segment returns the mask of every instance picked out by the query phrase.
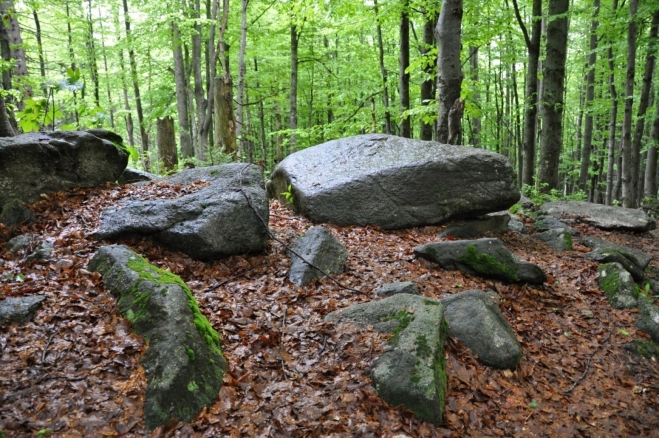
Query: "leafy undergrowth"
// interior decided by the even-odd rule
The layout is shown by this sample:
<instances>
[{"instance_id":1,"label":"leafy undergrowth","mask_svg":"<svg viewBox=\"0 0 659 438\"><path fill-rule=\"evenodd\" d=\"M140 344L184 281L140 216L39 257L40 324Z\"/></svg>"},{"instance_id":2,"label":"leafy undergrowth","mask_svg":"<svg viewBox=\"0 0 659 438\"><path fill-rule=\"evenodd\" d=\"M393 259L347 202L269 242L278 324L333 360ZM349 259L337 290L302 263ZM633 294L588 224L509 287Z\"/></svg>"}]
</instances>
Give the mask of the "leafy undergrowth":
<instances>
[{"instance_id":1,"label":"leafy undergrowth","mask_svg":"<svg viewBox=\"0 0 659 438\"><path fill-rule=\"evenodd\" d=\"M184 189L160 183L141 187L112 187L56 193L31 206L39 218L33 225L0 229L0 298L38 293L48 296L33 322L0 327L0 428L10 437L47 436L231 436L419 436L651 436L659 425L659 367L654 360L631 356L622 345L645 335L634 330L634 311L612 309L597 285L597 264L578 256L583 247L561 254L528 236L508 233L502 238L513 253L544 268L551 280L541 288L506 284L447 271L413 256L412 247L433 241L441 226L385 232L373 227L339 227L328 225L349 249L348 270L337 279L362 293L343 289L326 278L300 289L286 279L289 263L284 246L271 239L265 254L236 256L206 264L158 247L142 239L121 240L156 265L182 276L196 296L201 310L221 334L229 369L217 400L191 424L171 423L150 433L144 429L142 411L146 382L138 360L146 347L116 310L115 300L103 286L99 275L85 270L100 243L89 239L102 209L131 196L148 198L180 196ZM449 385L444 427L419 422L411 413L380 401L370 383L367 367L381 352L385 340L372 331L341 328L323 322L324 315L337 308L374 299L374 291L381 283L414 280L425 296L436 297L470 289L494 289L502 298L500 307L522 343L525 357L515 371L499 371L482 366L460 343L450 339L447 346ZM53 240L56 250L51 262L26 262L24 253L12 258L5 249L7 239L26 232ZM280 240L289 243L312 225L275 202L271 204L270 227ZM607 233L580 223L581 233L641 249L655 256L652 264L659 267L659 252L651 234Z\"/></svg>"}]
</instances>

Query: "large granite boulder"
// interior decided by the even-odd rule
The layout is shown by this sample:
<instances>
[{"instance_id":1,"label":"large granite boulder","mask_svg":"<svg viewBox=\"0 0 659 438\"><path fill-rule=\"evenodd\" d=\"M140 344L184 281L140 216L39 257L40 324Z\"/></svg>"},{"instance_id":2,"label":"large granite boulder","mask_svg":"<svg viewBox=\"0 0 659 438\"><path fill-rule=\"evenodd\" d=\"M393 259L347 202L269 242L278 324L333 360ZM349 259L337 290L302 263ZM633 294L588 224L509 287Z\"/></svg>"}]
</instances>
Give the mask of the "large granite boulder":
<instances>
[{"instance_id":1,"label":"large granite boulder","mask_svg":"<svg viewBox=\"0 0 659 438\"><path fill-rule=\"evenodd\" d=\"M116 181L126 167L128 160L128 154L125 150L120 136L108 131L98 129L86 131L63 131L32 133L0 139L0 208L11 199L16 198L26 202L33 202L39 199L40 195L58 191L73 187L90 187Z\"/></svg>"},{"instance_id":2,"label":"large granite boulder","mask_svg":"<svg viewBox=\"0 0 659 438\"><path fill-rule=\"evenodd\" d=\"M546 281L546 275L539 267L531 263L521 260L505 247L500 239L494 238L481 238L483 239L437 242L417 246L414 250L415 255L439 264L442 268L450 270L459 270L470 274L493 278L509 282L540 284Z\"/></svg>"},{"instance_id":3,"label":"large granite boulder","mask_svg":"<svg viewBox=\"0 0 659 438\"><path fill-rule=\"evenodd\" d=\"M438 224L459 216L476 216L509 208L520 198L514 170L506 157L478 148L443 145L438 143L378 134L369 134L331 141L290 155L275 168L268 184L268 194L315 222L329 222L340 225L363 225L372 224L391 229Z\"/></svg>"},{"instance_id":4,"label":"large granite boulder","mask_svg":"<svg viewBox=\"0 0 659 438\"><path fill-rule=\"evenodd\" d=\"M180 278L173 274L155 267L125 246L102 246L89 264L89 270L101 272L106 287L118 298L117 305L122 315L130 321L132 330L148 340L148 349L141 360L147 379L147 386L144 409L147 429L153 429L164 424L172 418L186 422L192 421L203 407L211 405L221 388L227 364L220 348L219 335L200 311L196 301L190 290Z\"/></svg>"},{"instance_id":5,"label":"large granite boulder","mask_svg":"<svg viewBox=\"0 0 659 438\"><path fill-rule=\"evenodd\" d=\"M447 329L444 317L444 309L440 302L417 295L398 294L378 301L356 305L329 313L324 320L339 323L349 323L361 326L372 325L377 331L394 334L388 343L391 348L385 352L373 363L372 372L373 383L380 397L392 406L402 405L416 414L419 419L438 425L442 424L447 385L447 380L444 350Z\"/></svg>"},{"instance_id":6,"label":"large granite boulder","mask_svg":"<svg viewBox=\"0 0 659 438\"><path fill-rule=\"evenodd\" d=\"M542 205L541 210L547 214L556 218L567 220L574 216L578 216L588 223L599 228L607 230L617 230L643 232L653 230L656 226L656 222L642 210L632 209L615 206L607 206L600 204L578 201L561 201L559 202L550 202Z\"/></svg>"},{"instance_id":7,"label":"large granite boulder","mask_svg":"<svg viewBox=\"0 0 659 438\"><path fill-rule=\"evenodd\" d=\"M637 249L619 245L600 239L589 237L584 237L581 242L593 251L582 255L585 258L604 263L619 263L631 274L635 281L640 282L644 280L644 272L651 260L651 256Z\"/></svg>"},{"instance_id":8,"label":"large granite boulder","mask_svg":"<svg viewBox=\"0 0 659 438\"><path fill-rule=\"evenodd\" d=\"M486 365L501 369L514 369L522 358L522 348L508 322L487 293L477 290L468 290L440 300L445 309L445 315L448 325L448 335L458 339L477 356L479 361Z\"/></svg>"},{"instance_id":9,"label":"large granite boulder","mask_svg":"<svg viewBox=\"0 0 659 438\"><path fill-rule=\"evenodd\" d=\"M183 252L196 259L210 259L237 254L263 251L268 237L267 227L269 212L261 170L258 166L241 163L210 167L187 170L167 180L171 183L185 185L195 181L204 181L210 184L192 193L173 199L143 201L138 199L126 201L121 205L111 207L101 212L101 224L92 236L96 239L114 239L131 235L147 236L170 249Z\"/></svg>"},{"instance_id":10,"label":"large granite boulder","mask_svg":"<svg viewBox=\"0 0 659 438\"><path fill-rule=\"evenodd\" d=\"M333 236L330 230L321 226L310 228L301 238L292 243L288 252L292 262L289 272L289 280L301 287L317 278L321 278L328 274L339 274L344 271L347 254L347 250L343 244ZM297 256L302 256L304 260Z\"/></svg>"}]
</instances>

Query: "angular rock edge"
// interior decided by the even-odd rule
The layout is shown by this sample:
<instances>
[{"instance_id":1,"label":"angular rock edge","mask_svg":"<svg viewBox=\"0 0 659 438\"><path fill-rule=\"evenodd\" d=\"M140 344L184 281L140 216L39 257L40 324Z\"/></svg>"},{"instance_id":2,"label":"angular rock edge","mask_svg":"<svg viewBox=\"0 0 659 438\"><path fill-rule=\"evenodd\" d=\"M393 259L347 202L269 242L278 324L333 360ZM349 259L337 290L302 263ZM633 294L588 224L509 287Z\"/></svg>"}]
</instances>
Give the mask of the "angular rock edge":
<instances>
[{"instance_id":1,"label":"angular rock edge","mask_svg":"<svg viewBox=\"0 0 659 438\"><path fill-rule=\"evenodd\" d=\"M188 287L178 276L149 264L146 260L125 246L114 245L101 247L89 264L89 270L102 273L104 283L112 294L119 297L117 304L122 315L130 321L132 330L147 339L148 349L141 360L147 379L147 386L144 410L146 427L151 430L165 423L172 418L186 422L192 421L203 407L212 404L221 387L227 364L220 348L219 335L200 312L197 303Z\"/></svg>"},{"instance_id":2,"label":"angular rock edge","mask_svg":"<svg viewBox=\"0 0 659 438\"><path fill-rule=\"evenodd\" d=\"M301 287L317 278L321 278L328 274L339 274L343 273L348 253L344 245L326 227L318 226L308 230L305 235L301 237L292 243L288 254L291 259L291 267L289 271L289 280ZM310 265L300 258L295 253L299 254L314 266Z\"/></svg>"},{"instance_id":3,"label":"angular rock edge","mask_svg":"<svg viewBox=\"0 0 659 438\"><path fill-rule=\"evenodd\" d=\"M360 326L373 325L377 331L393 333L393 337L387 343L393 348L384 353L373 363L372 370L373 383L380 397L389 404L394 406L401 405L414 412L420 420L427 421L440 426L443 421L443 411L446 398L447 378L444 354L447 326L444 316L444 309L440 302L419 296L407 294L399 294L378 301L356 305L330 313L324 319L336 323L352 323Z\"/></svg>"},{"instance_id":4,"label":"angular rock edge","mask_svg":"<svg viewBox=\"0 0 659 438\"><path fill-rule=\"evenodd\" d=\"M494 238L481 238L483 239L440 242L435 242L415 247L414 252L415 256L423 258L439 264L442 268L450 270L459 270L474 275L479 275L510 282L540 284L546 281L546 274L536 265L519 259L509 250L505 247L500 239Z\"/></svg>"}]
</instances>

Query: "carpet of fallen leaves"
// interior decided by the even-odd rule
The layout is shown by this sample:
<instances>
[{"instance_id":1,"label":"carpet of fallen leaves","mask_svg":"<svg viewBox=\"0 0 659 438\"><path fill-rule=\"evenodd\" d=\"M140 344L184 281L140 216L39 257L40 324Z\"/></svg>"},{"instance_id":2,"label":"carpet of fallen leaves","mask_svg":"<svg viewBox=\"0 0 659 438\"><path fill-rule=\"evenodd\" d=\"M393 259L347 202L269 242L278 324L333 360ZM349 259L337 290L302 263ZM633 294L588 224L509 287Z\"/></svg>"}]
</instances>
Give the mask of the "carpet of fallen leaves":
<instances>
[{"instance_id":1,"label":"carpet of fallen leaves","mask_svg":"<svg viewBox=\"0 0 659 438\"><path fill-rule=\"evenodd\" d=\"M622 345L645 335L634 330L634 311L611 309L597 283L597 264L578 256L587 249L577 243L574 251L560 253L527 235L508 233L502 239L515 254L542 267L551 279L542 287L512 285L447 271L413 256L413 247L436 240L437 226L385 232L374 227L340 227L327 225L349 250L346 272L336 279L361 293L344 289L327 278L300 288L287 281L289 259L283 246L271 238L264 254L235 256L211 262L196 261L137 238L120 240L155 264L182 277L194 293L202 311L221 334L229 369L215 403L201 412L192 424L171 422L151 433L145 429L142 414L146 381L138 362L146 347L116 310L115 299L104 287L98 274L87 272L88 262L102 243L88 237L97 226L101 209L131 197L154 199L179 196L190 189L161 184L73 190L52 194L32 206L39 219L31 225L0 229L0 297L45 294L47 299L31 323L0 326L0 429L10 437L47 436L69 437L308 436L440 437L445 436L653 436L659 426L659 367L656 361L630 355ZM524 358L516 370L496 370L484 366L459 342L449 339L446 356L450 384L443 427L421 422L402 407L389 406L378 398L369 380L369 365L381 352L386 339L371 330L354 330L322 322L325 315L332 310L375 299L374 290L383 283L413 280L425 296L437 298L469 289L492 289L501 296L500 307L523 345ZM5 249L8 238L28 232L55 243L55 253L50 261L26 262L24 252L12 257ZM290 243L313 224L274 202L270 211L270 228L280 241ZM651 264L659 268L657 245L650 234L606 232L578 223L581 233L641 249L655 256Z\"/></svg>"}]
</instances>

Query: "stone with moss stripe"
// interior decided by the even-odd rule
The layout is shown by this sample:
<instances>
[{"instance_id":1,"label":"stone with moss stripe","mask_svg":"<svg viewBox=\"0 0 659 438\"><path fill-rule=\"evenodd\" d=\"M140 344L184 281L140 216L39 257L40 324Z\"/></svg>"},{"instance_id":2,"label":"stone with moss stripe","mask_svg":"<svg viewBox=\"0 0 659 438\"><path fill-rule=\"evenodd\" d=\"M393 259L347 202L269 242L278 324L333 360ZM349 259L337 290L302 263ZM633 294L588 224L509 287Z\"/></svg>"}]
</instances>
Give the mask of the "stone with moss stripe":
<instances>
[{"instance_id":1,"label":"stone with moss stripe","mask_svg":"<svg viewBox=\"0 0 659 438\"><path fill-rule=\"evenodd\" d=\"M444 349L447 327L444 317L444 308L438 301L415 295L402 293L378 301L356 305L330 313L325 319L332 322L354 324L362 326L371 325L378 331L393 334L388 342L390 349L381 355L374 363L372 369L372 379L377 391L381 398L391 405L402 405L416 414L418 418L438 425L442 424L447 385L446 366L444 356Z\"/></svg>"},{"instance_id":2,"label":"stone with moss stripe","mask_svg":"<svg viewBox=\"0 0 659 438\"><path fill-rule=\"evenodd\" d=\"M621 264L613 262L601 265L598 269L599 275L598 281L608 300L615 309L623 309L636 308L638 304L638 292L631 275Z\"/></svg>"},{"instance_id":3,"label":"stone with moss stripe","mask_svg":"<svg viewBox=\"0 0 659 438\"><path fill-rule=\"evenodd\" d=\"M147 428L154 429L173 418L183 421L192 421L203 407L212 404L221 387L227 363L222 354L219 335L200 311L192 292L178 276L149 264L146 260L125 246L113 245L101 247L90 263L88 269L102 273L104 285L118 298L117 304L120 311L131 323L132 330L146 339L148 348L141 362L147 378L147 386L144 410Z\"/></svg>"},{"instance_id":4,"label":"stone with moss stripe","mask_svg":"<svg viewBox=\"0 0 659 438\"><path fill-rule=\"evenodd\" d=\"M445 269L452 270L459 270L467 273L511 282L540 284L546 281L546 275L539 267L531 263L521 260L505 247L500 239L492 238L481 238L483 239L436 242L418 246L414 250L414 254L418 257L424 258L438 264Z\"/></svg>"}]
</instances>

